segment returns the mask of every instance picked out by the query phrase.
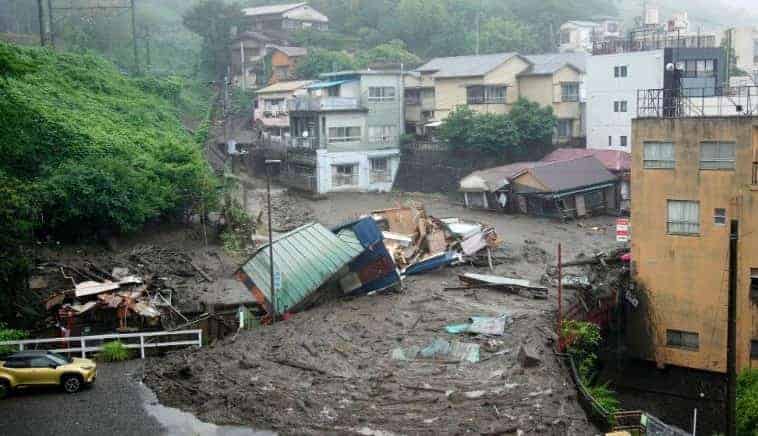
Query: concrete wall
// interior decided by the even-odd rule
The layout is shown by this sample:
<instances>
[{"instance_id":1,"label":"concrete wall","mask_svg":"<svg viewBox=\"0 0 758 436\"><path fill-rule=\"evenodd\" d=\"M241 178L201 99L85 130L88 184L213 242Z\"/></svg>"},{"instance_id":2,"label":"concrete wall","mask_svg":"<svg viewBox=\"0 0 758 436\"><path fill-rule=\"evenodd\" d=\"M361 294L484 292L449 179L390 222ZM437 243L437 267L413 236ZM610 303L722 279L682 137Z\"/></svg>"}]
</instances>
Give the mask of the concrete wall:
<instances>
[{"instance_id":1,"label":"concrete wall","mask_svg":"<svg viewBox=\"0 0 758 436\"><path fill-rule=\"evenodd\" d=\"M387 192L391 190L398 171L400 160L399 149L368 151L334 152L321 149L317 151L317 162L318 194L325 194L331 192L360 191L370 191ZM332 165L351 164L358 166L358 184L353 186L342 186L338 187L332 185ZM370 177L370 162L371 158L388 158L388 168L391 173L388 182L372 183Z\"/></svg>"},{"instance_id":2,"label":"concrete wall","mask_svg":"<svg viewBox=\"0 0 758 436\"><path fill-rule=\"evenodd\" d=\"M643 304L633 311L627 334L632 352L638 356L665 364L724 372L726 351L729 226L714 223L714 208L726 208L727 220L738 219L740 225L738 271L738 342L737 347L738 369L749 367L758 368L758 360L750 360L750 340L758 340L758 302L751 302L749 295L750 270L758 266L758 186L751 186L752 163L758 152L758 119L745 117L724 117L720 118L638 119L633 122L633 161L631 183L633 201L631 214L633 271L638 282L649 290L638 295ZM667 200L700 201L700 234L695 236L680 236L667 234ZM705 171L699 169L700 142L709 141L735 141L737 146L736 171ZM665 141L675 143L675 169L643 169L643 145L645 141ZM694 351L666 346L666 329L699 333L699 350Z\"/></svg>"},{"instance_id":3,"label":"concrete wall","mask_svg":"<svg viewBox=\"0 0 758 436\"><path fill-rule=\"evenodd\" d=\"M597 149L615 149L629 152L632 144L631 131L632 119L636 117L637 105L637 89L663 88L664 57L662 49L652 51L590 56L587 62L587 147ZM627 100L627 113L614 113L614 101ZM628 77L614 77L614 66L627 66ZM628 147L620 147L620 136L626 136ZM612 137L612 147L608 147L608 136Z\"/></svg>"}]
</instances>

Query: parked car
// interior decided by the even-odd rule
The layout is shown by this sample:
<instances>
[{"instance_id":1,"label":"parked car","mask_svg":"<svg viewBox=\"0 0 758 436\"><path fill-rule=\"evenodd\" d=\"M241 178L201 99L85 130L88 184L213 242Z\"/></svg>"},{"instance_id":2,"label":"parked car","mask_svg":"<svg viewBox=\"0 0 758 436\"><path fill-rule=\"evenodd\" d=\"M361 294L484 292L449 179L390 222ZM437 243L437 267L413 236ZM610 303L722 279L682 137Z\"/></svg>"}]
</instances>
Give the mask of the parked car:
<instances>
[{"instance_id":1,"label":"parked car","mask_svg":"<svg viewBox=\"0 0 758 436\"><path fill-rule=\"evenodd\" d=\"M76 393L85 385L91 384L96 380L96 363L89 359L77 358L71 358L59 353L44 351L23 351L11 355L0 362L0 398L4 397L13 390L33 386L56 385L61 386L66 393Z\"/></svg>"}]
</instances>

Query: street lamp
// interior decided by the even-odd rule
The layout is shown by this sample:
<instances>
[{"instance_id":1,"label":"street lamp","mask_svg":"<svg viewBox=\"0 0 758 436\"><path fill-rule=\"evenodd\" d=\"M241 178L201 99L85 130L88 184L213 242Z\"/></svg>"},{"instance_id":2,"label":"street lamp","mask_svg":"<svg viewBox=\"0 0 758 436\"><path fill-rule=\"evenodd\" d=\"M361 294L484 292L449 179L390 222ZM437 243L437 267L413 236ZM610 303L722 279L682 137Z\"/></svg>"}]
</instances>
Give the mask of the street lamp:
<instances>
[{"instance_id":1,"label":"street lamp","mask_svg":"<svg viewBox=\"0 0 758 436\"><path fill-rule=\"evenodd\" d=\"M272 227L271 200L271 182L270 184L271 173L270 169L272 165L277 165L281 164L281 160L266 160L265 163L266 169L267 191L268 226L269 249L270 273L270 294L272 310L272 322L275 322L277 317L276 301L275 290L274 269L273 246Z\"/></svg>"}]
</instances>

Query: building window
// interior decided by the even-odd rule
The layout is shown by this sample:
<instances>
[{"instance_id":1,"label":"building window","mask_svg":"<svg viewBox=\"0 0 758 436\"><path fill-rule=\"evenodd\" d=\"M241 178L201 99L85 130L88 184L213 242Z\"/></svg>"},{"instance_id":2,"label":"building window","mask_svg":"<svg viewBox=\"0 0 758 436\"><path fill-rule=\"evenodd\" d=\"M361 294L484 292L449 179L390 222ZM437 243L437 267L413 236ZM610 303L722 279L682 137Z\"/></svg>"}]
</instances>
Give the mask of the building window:
<instances>
[{"instance_id":1,"label":"building window","mask_svg":"<svg viewBox=\"0 0 758 436\"><path fill-rule=\"evenodd\" d=\"M467 87L467 104L471 105L476 104L490 104L505 103L506 99L506 87L502 86L486 86L479 85L475 86L471 86Z\"/></svg>"},{"instance_id":2,"label":"building window","mask_svg":"<svg viewBox=\"0 0 758 436\"><path fill-rule=\"evenodd\" d=\"M614 112L627 112L628 107L627 102L628 101L614 101Z\"/></svg>"},{"instance_id":3,"label":"building window","mask_svg":"<svg viewBox=\"0 0 758 436\"><path fill-rule=\"evenodd\" d=\"M354 186L358 185L358 164L341 164L341 165L332 165L332 185L336 187L345 186Z\"/></svg>"},{"instance_id":4,"label":"building window","mask_svg":"<svg viewBox=\"0 0 758 436\"><path fill-rule=\"evenodd\" d=\"M608 136L608 147L612 147L613 145L612 140L612 136Z\"/></svg>"},{"instance_id":5,"label":"building window","mask_svg":"<svg viewBox=\"0 0 758 436\"><path fill-rule=\"evenodd\" d=\"M579 102L579 82L562 82L561 85L561 93L563 102Z\"/></svg>"},{"instance_id":6,"label":"building window","mask_svg":"<svg viewBox=\"0 0 758 436\"><path fill-rule=\"evenodd\" d=\"M735 170L735 143L723 142L702 142L700 148L700 170Z\"/></svg>"},{"instance_id":7,"label":"building window","mask_svg":"<svg viewBox=\"0 0 758 436\"><path fill-rule=\"evenodd\" d=\"M622 66L615 66L614 69L614 77L618 78L621 77L627 77L628 75L628 69L626 65Z\"/></svg>"},{"instance_id":8,"label":"building window","mask_svg":"<svg viewBox=\"0 0 758 436\"><path fill-rule=\"evenodd\" d=\"M620 136L620 146L623 147L627 147L628 143L627 138L628 140L627 136Z\"/></svg>"},{"instance_id":9,"label":"building window","mask_svg":"<svg viewBox=\"0 0 758 436\"><path fill-rule=\"evenodd\" d=\"M758 268L751 268L750 289L750 294L751 298L754 303L758 303Z\"/></svg>"},{"instance_id":10,"label":"building window","mask_svg":"<svg viewBox=\"0 0 758 436\"><path fill-rule=\"evenodd\" d=\"M405 105L419 105L421 102L421 91L418 89L405 89Z\"/></svg>"},{"instance_id":11,"label":"building window","mask_svg":"<svg viewBox=\"0 0 758 436\"><path fill-rule=\"evenodd\" d=\"M265 99L263 106L264 111L272 112L283 111L285 107L284 99Z\"/></svg>"},{"instance_id":12,"label":"building window","mask_svg":"<svg viewBox=\"0 0 758 436\"><path fill-rule=\"evenodd\" d=\"M375 158L370 160L370 183L379 183L390 182L391 178L389 168L389 163L387 158Z\"/></svg>"},{"instance_id":13,"label":"building window","mask_svg":"<svg viewBox=\"0 0 758 436\"><path fill-rule=\"evenodd\" d=\"M339 97L340 93L340 85L335 85L337 86L328 87L327 90L327 95L330 97Z\"/></svg>"},{"instance_id":14,"label":"building window","mask_svg":"<svg viewBox=\"0 0 758 436\"><path fill-rule=\"evenodd\" d=\"M726 209L722 208L715 208L714 211L714 224L724 226L722 225L726 225L727 219L726 213Z\"/></svg>"},{"instance_id":15,"label":"building window","mask_svg":"<svg viewBox=\"0 0 758 436\"><path fill-rule=\"evenodd\" d=\"M572 133L572 121L574 120L568 119L559 119L557 123L557 134L558 138L570 138Z\"/></svg>"},{"instance_id":16,"label":"building window","mask_svg":"<svg viewBox=\"0 0 758 436\"><path fill-rule=\"evenodd\" d=\"M368 100L373 102L392 101L395 99L395 95L396 89L393 87L369 87L369 95Z\"/></svg>"},{"instance_id":17,"label":"building window","mask_svg":"<svg viewBox=\"0 0 758 436\"><path fill-rule=\"evenodd\" d=\"M649 142L644 142L643 159L643 167L646 169L673 169L675 166L675 162L674 147L673 143Z\"/></svg>"},{"instance_id":18,"label":"building window","mask_svg":"<svg viewBox=\"0 0 758 436\"><path fill-rule=\"evenodd\" d=\"M395 126L391 125L386 125L382 126L369 126L368 129L369 138L369 142L373 144L391 144L394 142L396 134L395 131Z\"/></svg>"},{"instance_id":19,"label":"building window","mask_svg":"<svg viewBox=\"0 0 758 436\"><path fill-rule=\"evenodd\" d=\"M329 135L328 142L331 143L358 142L361 140L361 127L330 127L328 131Z\"/></svg>"},{"instance_id":20,"label":"building window","mask_svg":"<svg viewBox=\"0 0 758 436\"><path fill-rule=\"evenodd\" d=\"M758 359L758 340L752 340L751 343L750 353L751 359Z\"/></svg>"},{"instance_id":21,"label":"building window","mask_svg":"<svg viewBox=\"0 0 758 436\"><path fill-rule=\"evenodd\" d=\"M699 337L698 333L667 329L667 346L670 347L681 348L695 351L699 350Z\"/></svg>"},{"instance_id":22,"label":"building window","mask_svg":"<svg viewBox=\"0 0 758 436\"><path fill-rule=\"evenodd\" d=\"M713 77L715 74L717 63L716 59L702 59L698 60L686 60L677 62L677 69L682 71L682 77Z\"/></svg>"},{"instance_id":23,"label":"building window","mask_svg":"<svg viewBox=\"0 0 758 436\"><path fill-rule=\"evenodd\" d=\"M699 216L699 202L691 201L668 200L668 207L667 232L674 235L698 235L700 231Z\"/></svg>"}]
</instances>

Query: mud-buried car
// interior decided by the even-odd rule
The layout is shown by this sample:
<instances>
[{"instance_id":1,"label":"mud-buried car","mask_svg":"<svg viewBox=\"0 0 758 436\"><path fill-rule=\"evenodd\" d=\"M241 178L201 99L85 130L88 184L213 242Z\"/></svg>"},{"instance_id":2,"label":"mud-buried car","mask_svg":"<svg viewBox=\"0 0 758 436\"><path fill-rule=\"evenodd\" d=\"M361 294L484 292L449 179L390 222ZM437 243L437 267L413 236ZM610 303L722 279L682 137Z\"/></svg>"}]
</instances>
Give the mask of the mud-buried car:
<instances>
[{"instance_id":1,"label":"mud-buried car","mask_svg":"<svg viewBox=\"0 0 758 436\"><path fill-rule=\"evenodd\" d=\"M58 353L43 351L24 351L10 355L0 362L0 399L6 396L13 390L36 386L57 385L62 387L66 393L77 393L83 386L94 383L96 376L96 364L92 360L79 358L71 358Z\"/></svg>"}]
</instances>

